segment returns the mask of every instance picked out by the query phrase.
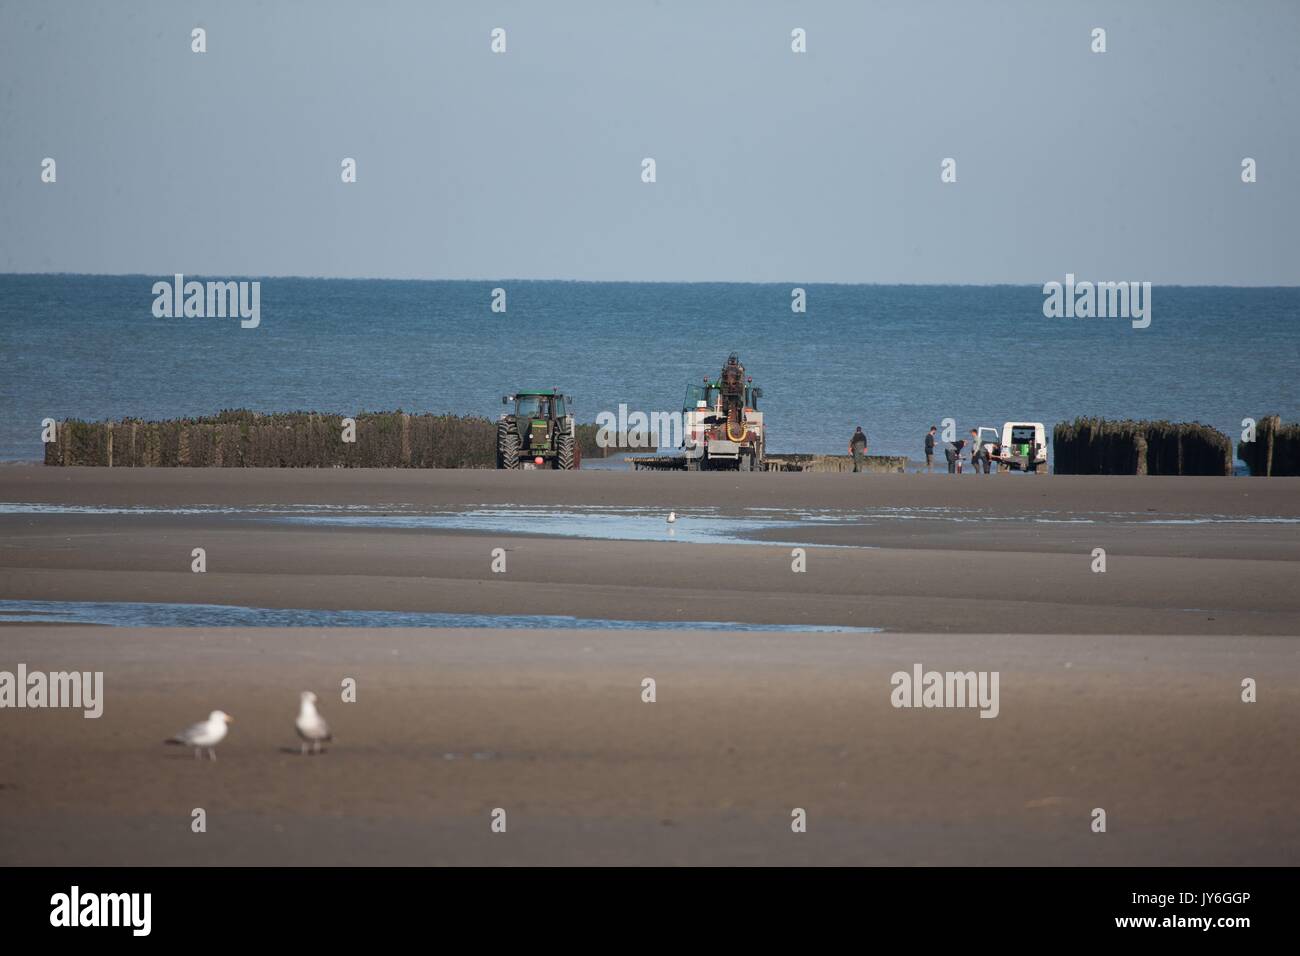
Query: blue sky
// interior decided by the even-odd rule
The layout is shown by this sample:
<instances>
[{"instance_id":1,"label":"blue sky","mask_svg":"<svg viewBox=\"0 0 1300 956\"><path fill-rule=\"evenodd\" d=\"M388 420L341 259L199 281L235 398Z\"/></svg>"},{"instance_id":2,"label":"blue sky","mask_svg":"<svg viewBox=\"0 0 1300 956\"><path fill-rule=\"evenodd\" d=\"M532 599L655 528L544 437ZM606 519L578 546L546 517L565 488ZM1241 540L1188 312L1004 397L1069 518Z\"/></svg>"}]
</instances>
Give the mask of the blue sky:
<instances>
[{"instance_id":1,"label":"blue sky","mask_svg":"<svg viewBox=\"0 0 1300 956\"><path fill-rule=\"evenodd\" d=\"M988 3L575 2L463 3L215 2L48 3L0 1L0 271L432 278L931 283L1042 283L1072 274L1093 279L1240 285L1299 285L1300 5L1294 2ZM208 53L190 52L192 27L207 29ZM342 158L357 159L358 183L340 183ZM1258 183L1241 183L1242 157L1258 161ZM791 53L790 30L806 29L808 53ZM1107 53L1090 52L1092 28L1107 29ZM489 51L492 28L507 30L507 53ZM40 182L40 162L55 157L58 183ZM957 183L940 183L940 161L957 160ZM657 183L641 182L642 158L656 159Z\"/></svg>"}]
</instances>

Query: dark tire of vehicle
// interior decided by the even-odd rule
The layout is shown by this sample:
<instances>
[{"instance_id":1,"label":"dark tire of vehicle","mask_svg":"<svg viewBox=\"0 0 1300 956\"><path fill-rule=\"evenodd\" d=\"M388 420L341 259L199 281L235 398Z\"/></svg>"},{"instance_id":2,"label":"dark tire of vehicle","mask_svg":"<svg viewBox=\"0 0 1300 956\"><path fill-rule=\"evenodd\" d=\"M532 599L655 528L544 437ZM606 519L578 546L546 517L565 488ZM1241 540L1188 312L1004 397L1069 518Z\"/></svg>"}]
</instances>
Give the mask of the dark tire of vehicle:
<instances>
[{"instance_id":1,"label":"dark tire of vehicle","mask_svg":"<svg viewBox=\"0 0 1300 956\"><path fill-rule=\"evenodd\" d=\"M574 470L576 467L574 449L574 439L572 435L567 434L559 436L557 444L556 468L562 470Z\"/></svg>"},{"instance_id":2,"label":"dark tire of vehicle","mask_svg":"<svg viewBox=\"0 0 1300 956\"><path fill-rule=\"evenodd\" d=\"M519 469L519 436L510 423L503 422L498 425L497 444L498 469Z\"/></svg>"}]
</instances>

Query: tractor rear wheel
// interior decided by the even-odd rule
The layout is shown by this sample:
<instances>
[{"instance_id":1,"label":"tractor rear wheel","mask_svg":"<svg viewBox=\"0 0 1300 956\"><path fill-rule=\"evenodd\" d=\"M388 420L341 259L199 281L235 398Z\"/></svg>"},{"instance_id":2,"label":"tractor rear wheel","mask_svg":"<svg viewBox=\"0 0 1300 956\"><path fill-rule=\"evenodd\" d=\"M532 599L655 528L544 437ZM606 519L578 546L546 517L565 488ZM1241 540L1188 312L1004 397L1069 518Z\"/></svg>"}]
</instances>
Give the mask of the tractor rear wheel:
<instances>
[{"instance_id":1,"label":"tractor rear wheel","mask_svg":"<svg viewBox=\"0 0 1300 956\"><path fill-rule=\"evenodd\" d=\"M502 422L498 424L497 443L497 453L498 469L517 469L519 465L519 451L520 443L518 434L509 422Z\"/></svg>"},{"instance_id":2,"label":"tractor rear wheel","mask_svg":"<svg viewBox=\"0 0 1300 956\"><path fill-rule=\"evenodd\" d=\"M566 434L559 437L557 443L557 449L556 468L562 470L575 470L574 437L570 434Z\"/></svg>"}]
</instances>

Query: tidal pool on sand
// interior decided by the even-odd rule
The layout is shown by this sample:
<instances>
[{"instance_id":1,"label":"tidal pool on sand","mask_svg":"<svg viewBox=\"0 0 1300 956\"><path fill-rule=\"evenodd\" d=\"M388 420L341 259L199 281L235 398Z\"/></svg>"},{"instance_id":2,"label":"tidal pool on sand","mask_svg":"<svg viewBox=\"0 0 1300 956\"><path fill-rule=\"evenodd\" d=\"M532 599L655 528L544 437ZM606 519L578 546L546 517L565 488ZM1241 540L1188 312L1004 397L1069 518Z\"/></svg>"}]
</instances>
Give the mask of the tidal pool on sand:
<instances>
[{"instance_id":1,"label":"tidal pool on sand","mask_svg":"<svg viewBox=\"0 0 1300 956\"><path fill-rule=\"evenodd\" d=\"M208 604L128 602L81 602L0 600L0 623L40 623L85 624L138 627L399 627L544 629L673 630L743 631L754 632L879 633L880 628L826 625L764 624L716 621L639 621L547 615L505 615L391 611L263 608Z\"/></svg>"},{"instance_id":2,"label":"tidal pool on sand","mask_svg":"<svg viewBox=\"0 0 1300 956\"><path fill-rule=\"evenodd\" d=\"M405 503L373 504L273 504L230 506L203 504L180 507L76 505L27 502L0 502L0 515L79 515L215 517L273 523L344 527L421 529L610 540L810 546L815 543L801 540L800 528L850 525L867 528L883 523L908 522L954 524L1023 524L1218 525L1300 524L1300 518L1288 516L1161 513L1052 511L1040 509L1005 511L947 506L877 506L859 509L749 507L728 514L716 508L697 506L675 511L677 521L668 523L668 509L604 505L470 505L460 509L424 509ZM785 532L781 541L767 537L772 531Z\"/></svg>"}]
</instances>

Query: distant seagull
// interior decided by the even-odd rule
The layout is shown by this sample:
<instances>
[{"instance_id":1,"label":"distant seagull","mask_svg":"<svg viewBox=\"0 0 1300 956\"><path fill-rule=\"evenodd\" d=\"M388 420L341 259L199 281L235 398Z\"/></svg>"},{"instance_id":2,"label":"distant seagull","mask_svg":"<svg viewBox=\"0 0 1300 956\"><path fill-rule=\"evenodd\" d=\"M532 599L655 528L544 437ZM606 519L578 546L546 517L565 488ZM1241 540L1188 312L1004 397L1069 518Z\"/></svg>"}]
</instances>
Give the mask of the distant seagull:
<instances>
[{"instance_id":1,"label":"distant seagull","mask_svg":"<svg viewBox=\"0 0 1300 956\"><path fill-rule=\"evenodd\" d=\"M314 753L319 753L321 741L332 742L332 736L326 722L316 709L317 696L312 691L303 691L300 696L300 710L296 720L296 729L302 741L301 750L302 755L308 755L308 743L312 744Z\"/></svg>"},{"instance_id":2,"label":"distant seagull","mask_svg":"<svg viewBox=\"0 0 1300 956\"><path fill-rule=\"evenodd\" d=\"M677 517L674 510L672 511L667 518L667 523L672 524L677 521Z\"/></svg>"},{"instance_id":3,"label":"distant seagull","mask_svg":"<svg viewBox=\"0 0 1300 956\"><path fill-rule=\"evenodd\" d=\"M207 720L194 724L175 736L165 741L166 744L184 745L195 748L195 758L200 759L202 750L207 749L211 760L216 761L214 747L226 737L231 717L222 711L216 710L211 712Z\"/></svg>"}]
</instances>

